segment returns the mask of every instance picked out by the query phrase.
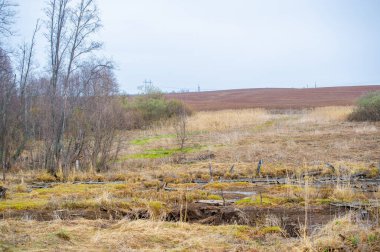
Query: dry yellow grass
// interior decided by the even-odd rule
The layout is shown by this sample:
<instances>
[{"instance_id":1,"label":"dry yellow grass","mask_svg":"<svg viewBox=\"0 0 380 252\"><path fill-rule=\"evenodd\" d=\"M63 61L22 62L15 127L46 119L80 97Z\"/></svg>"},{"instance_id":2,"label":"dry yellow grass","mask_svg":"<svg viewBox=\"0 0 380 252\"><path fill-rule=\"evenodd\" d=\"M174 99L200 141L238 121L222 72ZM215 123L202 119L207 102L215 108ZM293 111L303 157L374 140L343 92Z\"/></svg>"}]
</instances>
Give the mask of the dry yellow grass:
<instances>
[{"instance_id":1,"label":"dry yellow grass","mask_svg":"<svg viewBox=\"0 0 380 252\"><path fill-rule=\"evenodd\" d=\"M60 220L48 222L24 221L7 220L0 222L0 250L5 251L138 251L278 251L380 251L380 230L376 227L371 228L365 221L358 220L356 215L350 214L343 217L332 220L316 232L306 237L294 238L284 238L280 232L271 232L271 230L279 230L279 228L271 226L260 228L236 225L212 226L195 224L140 220L136 221L83 220L65 221Z\"/></svg>"},{"instance_id":2,"label":"dry yellow grass","mask_svg":"<svg viewBox=\"0 0 380 252\"><path fill-rule=\"evenodd\" d=\"M307 242L301 241L298 246L299 250L303 251L307 250L312 251L379 251L380 247L380 242L379 229L370 226L366 221L361 221L356 214L350 214L336 219L326 224L317 232L310 237Z\"/></svg>"},{"instance_id":3,"label":"dry yellow grass","mask_svg":"<svg viewBox=\"0 0 380 252\"><path fill-rule=\"evenodd\" d=\"M260 236L259 230L251 227L234 225L226 226L211 226L194 224L145 221L128 221L124 220L119 222L98 220L92 221L83 220L69 221L58 221L48 222L22 221L4 221L0 223L0 250L58 251L264 251L276 251L281 238L279 234L268 234L268 239L265 239L265 234ZM33 230L40 230L34 233Z\"/></svg>"},{"instance_id":4,"label":"dry yellow grass","mask_svg":"<svg viewBox=\"0 0 380 252\"><path fill-rule=\"evenodd\" d=\"M262 109L247 109L243 110L227 110L207 112L198 112L193 116L189 118L189 131L221 131L235 129L240 129L245 127L259 124L269 119L271 116L266 110Z\"/></svg>"},{"instance_id":5,"label":"dry yellow grass","mask_svg":"<svg viewBox=\"0 0 380 252\"><path fill-rule=\"evenodd\" d=\"M305 115L305 120L308 121L313 121L321 123L321 122L342 121L346 120L349 114L353 111L354 107L348 106L332 106L328 107L321 107L315 108L309 112Z\"/></svg>"},{"instance_id":6,"label":"dry yellow grass","mask_svg":"<svg viewBox=\"0 0 380 252\"><path fill-rule=\"evenodd\" d=\"M217 111L199 112L189 118L189 131L220 131L247 128L247 127L264 123L269 120L274 119L278 119L280 115L274 115L263 109L245 109L241 110L225 110ZM331 106L329 107L321 107L310 110L301 111L302 113L298 114L299 120L310 122L321 122L344 121L353 110L354 108L350 106Z\"/></svg>"},{"instance_id":7,"label":"dry yellow grass","mask_svg":"<svg viewBox=\"0 0 380 252\"><path fill-rule=\"evenodd\" d=\"M258 109L217 111L196 113L188 119L189 138L188 147L202 146L189 153L178 153L157 159L130 159L112 164L109 171L97 175L79 171L70 175L70 181L124 181L126 184L102 185L59 185L52 188L29 191L23 182L23 177L28 185L33 181L52 181L56 179L42 171L24 172L10 174L5 185L9 190L9 198L0 204L4 211L30 209L48 211L60 209L97 209L101 206L111 209L147 209L151 215L151 221L137 221L83 220L42 222L5 220L0 223L0 249L42 251L60 250L73 251L83 250L90 251L263 251L295 251L304 249L318 251L345 246L349 248L368 248L369 240L376 245L380 237L370 232L368 227L361 226L350 219L337 219L318 232L304 239L291 239L259 231L259 227L250 227L233 225L216 227L194 224L159 222L171 210L173 202L183 202L183 191L163 191L158 188L166 181L171 188L187 189L199 186L189 183L195 179L210 180L209 163L213 168L214 180L256 176L257 161L263 158L262 176L288 177L293 174L299 179L304 171L322 171L322 175L348 177L359 172L366 172L370 178L378 175L377 161L380 154L378 147L380 125L376 123L356 123L344 121L352 107L326 107L280 114ZM366 196L341 185L325 189L310 187L305 191L301 184L273 186L264 191L264 199L283 205L284 199L290 199L289 205L301 206L307 196L310 204L320 205L333 201L343 201L370 200ZM173 130L166 123L148 130L127 132L129 148L123 149L122 155L140 154L147 150L172 150L177 148ZM213 196L213 188L189 191L186 198L190 203L197 199L206 199ZM235 190L234 186L244 189L264 190L258 186L235 184L226 189ZM198 158L209 151L216 155L213 159ZM183 154L190 162L176 162L176 157ZM335 172L325 166L326 161L335 166ZM345 241L340 240L339 233L345 236ZM272 226L264 230L277 230ZM234 163L234 172L229 171ZM42 230L38 234L32 230ZM359 236L355 236L355 229Z\"/></svg>"}]
</instances>

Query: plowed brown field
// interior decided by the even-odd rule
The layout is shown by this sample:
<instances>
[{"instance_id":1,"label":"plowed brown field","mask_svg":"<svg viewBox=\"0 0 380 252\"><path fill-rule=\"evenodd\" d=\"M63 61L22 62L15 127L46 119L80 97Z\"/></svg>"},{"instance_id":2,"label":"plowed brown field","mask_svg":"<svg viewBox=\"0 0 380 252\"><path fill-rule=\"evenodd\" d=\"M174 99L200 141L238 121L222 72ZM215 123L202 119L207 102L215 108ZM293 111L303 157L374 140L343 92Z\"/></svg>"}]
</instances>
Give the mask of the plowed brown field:
<instances>
[{"instance_id":1,"label":"plowed brown field","mask_svg":"<svg viewBox=\"0 0 380 252\"><path fill-rule=\"evenodd\" d=\"M369 86L330 87L324 88L312 88L304 89L282 88L243 89L219 91L201 92L174 94L167 94L167 98L173 98L181 100L190 105L196 111L206 110L238 109L249 108L289 109L295 109L326 106L353 105L360 96L370 91L380 90L380 85L373 85Z\"/></svg>"}]
</instances>

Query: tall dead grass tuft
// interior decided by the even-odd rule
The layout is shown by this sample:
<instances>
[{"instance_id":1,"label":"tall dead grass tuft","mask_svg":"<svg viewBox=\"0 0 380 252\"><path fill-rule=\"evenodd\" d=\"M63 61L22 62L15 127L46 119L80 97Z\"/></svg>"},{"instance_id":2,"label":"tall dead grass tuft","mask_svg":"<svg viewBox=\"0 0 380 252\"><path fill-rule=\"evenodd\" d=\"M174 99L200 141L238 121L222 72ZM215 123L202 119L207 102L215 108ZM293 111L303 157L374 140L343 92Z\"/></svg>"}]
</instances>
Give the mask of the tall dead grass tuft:
<instances>
[{"instance_id":1,"label":"tall dead grass tuft","mask_svg":"<svg viewBox=\"0 0 380 252\"><path fill-rule=\"evenodd\" d=\"M348 185L340 185L338 184L334 189L334 190L331 197L336 200L341 201L347 201L349 202L354 200L361 199L365 200L366 198L363 194L363 193L356 192Z\"/></svg>"},{"instance_id":2,"label":"tall dead grass tuft","mask_svg":"<svg viewBox=\"0 0 380 252\"><path fill-rule=\"evenodd\" d=\"M311 244L299 244L298 248L307 248L312 251L379 251L380 243L378 232L373 230L369 225L357 220L354 213L351 213L343 217L335 219L325 225L316 233L311 238Z\"/></svg>"},{"instance_id":3,"label":"tall dead grass tuft","mask_svg":"<svg viewBox=\"0 0 380 252\"><path fill-rule=\"evenodd\" d=\"M159 201L148 201L147 204L148 209L151 220L155 221L162 220L166 217L168 210L164 203L163 203Z\"/></svg>"}]
</instances>

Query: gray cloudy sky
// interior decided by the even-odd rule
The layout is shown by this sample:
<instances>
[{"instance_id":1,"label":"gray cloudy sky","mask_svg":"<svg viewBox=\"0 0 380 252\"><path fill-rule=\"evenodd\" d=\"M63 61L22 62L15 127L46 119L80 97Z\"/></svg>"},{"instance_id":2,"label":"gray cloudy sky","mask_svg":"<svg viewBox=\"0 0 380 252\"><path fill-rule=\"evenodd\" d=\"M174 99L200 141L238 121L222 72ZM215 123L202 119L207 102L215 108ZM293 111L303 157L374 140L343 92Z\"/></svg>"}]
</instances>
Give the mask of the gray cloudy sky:
<instances>
[{"instance_id":1,"label":"gray cloudy sky","mask_svg":"<svg viewBox=\"0 0 380 252\"><path fill-rule=\"evenodd\" d=\"M117 75L122 90L132 93L136 92L137 86L141 85L144 79L151 79L154 84L167 91L183 89L195 90L199 84L203 90L266 87L302 87L316 83L321 86L364 84L380 84L380 1L374 0L210 0L98 0L104 27L100 35L105 44L105 54L110 56L118 66ZM36 19L43 16L44 0L15 0L20 4L18 24L19 37L15 40L29 39ZM44 40L42 34L39 39L38 62L42 67L46 61Z\"/></svg>"}]
</instances>

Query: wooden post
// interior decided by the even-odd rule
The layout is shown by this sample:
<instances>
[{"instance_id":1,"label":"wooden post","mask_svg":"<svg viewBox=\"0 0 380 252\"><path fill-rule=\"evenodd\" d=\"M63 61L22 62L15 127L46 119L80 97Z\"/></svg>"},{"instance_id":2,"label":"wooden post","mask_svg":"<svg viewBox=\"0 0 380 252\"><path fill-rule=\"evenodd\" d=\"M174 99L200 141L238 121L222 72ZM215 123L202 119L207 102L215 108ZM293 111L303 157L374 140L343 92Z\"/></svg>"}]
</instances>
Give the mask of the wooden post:
<instances>
[{"instance_id":1,"label":"wooden post","mask_svg":"<svg viewBox=\"0 0 380 252\"><path fill-rule=\"evenodd\" d=\"M210 180L210 182L213 182L213 176L212 165L210 161L209 166Z\"/></svg>"},{"instance_id":2,"label":"wooden post","mask_svg":"<svg viewBox=\"0 0 380 252\"><path fill-rule=\"evenodd\" d=\"M234 173L234 170L235 164L233 164L230 169L229 172L230 174Z\"/></svg>"},{"instance_id":3,"label":"wooden post","mask_svg":"<svg viewBox=\"0 0 380 252\"><path fill-rule=\"evenodd\" d=\"M256 174L257 176L261 176L261 168L264 162L261 158L258 163Z\"/></svg>"},{"instance_id":4,"label":"wooden post","mask_svg":"<svg viewBox=\"0 0 380 252\"><path fill-rule=\"evenodd\" d=\"M221 190L221 195L223 202L223 206L227 206L226 205L224 194L222 187L220 190Z\"/></svg>"}]
</instances>

